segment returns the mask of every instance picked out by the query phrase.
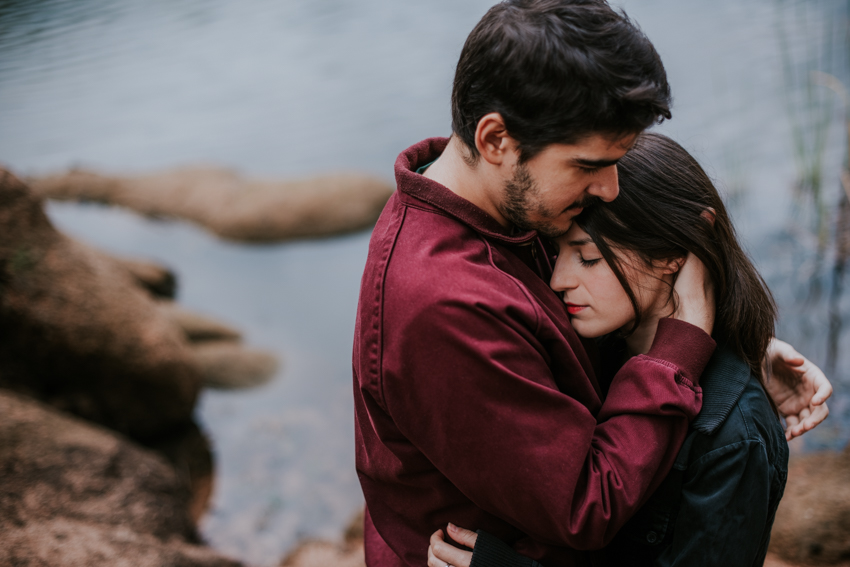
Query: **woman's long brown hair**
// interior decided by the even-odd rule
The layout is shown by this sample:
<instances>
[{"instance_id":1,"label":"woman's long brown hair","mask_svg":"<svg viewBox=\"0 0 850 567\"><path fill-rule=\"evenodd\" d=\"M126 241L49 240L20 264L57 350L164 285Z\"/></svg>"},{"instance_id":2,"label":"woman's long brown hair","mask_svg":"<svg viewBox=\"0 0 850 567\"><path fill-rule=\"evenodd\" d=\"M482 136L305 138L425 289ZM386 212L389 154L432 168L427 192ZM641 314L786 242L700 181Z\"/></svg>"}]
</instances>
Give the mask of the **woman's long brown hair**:
<instances>
[{"instance_id":1,"label":"woman's long brown hair","mask_svg":"<svg viewBox=\"0 0 850 567\"><path fill-rule=\"evenodd\" d=\"M620 194L613 202L599 204L585 210L574 220L591 237L625 289L635 310L636 319L631 331L637 328L642 317L635 294L624 275L621 263L614 253L615 249L629 251L651 267L653 261L666 261L685 257L690 251L704 263L714 282L716 305L714 336L734 350L749 366L757 377L762 381L762 364L769 343L774 334L776 307L769 289L740 245L722 199L710 179L694 158L676 142L660 134L644 133L639 136L634 147L618 163ZM716 213L713 225L703 214L710 208Z\"/></svg>"}]
</instances>

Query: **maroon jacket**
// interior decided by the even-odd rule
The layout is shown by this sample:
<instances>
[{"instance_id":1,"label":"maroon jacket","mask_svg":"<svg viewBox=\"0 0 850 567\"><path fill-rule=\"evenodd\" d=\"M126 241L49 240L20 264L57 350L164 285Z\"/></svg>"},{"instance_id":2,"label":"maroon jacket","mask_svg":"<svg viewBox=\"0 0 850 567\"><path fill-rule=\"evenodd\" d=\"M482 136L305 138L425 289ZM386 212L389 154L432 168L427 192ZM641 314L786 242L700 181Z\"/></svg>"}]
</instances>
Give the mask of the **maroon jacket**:
<instances>
[{"instance_id":1,"label":"maroon jacket","mask_svg":"<svg viewBox=\"0 0 850 567\"><path fill-rule=\"evenodd\" d=\"M563 302L548 286L552 267L535 232L511 232L478 208L441 185L413 172L433 160L444 150L447 139L429 139L402 152L396 163L398 191L391 197L374 230L361 286L353 353L357 470L366 501L366 560L368 566L425 566L429 535L448 522L489 531L547 565L578 565L590 559L579 551L603 547L666 475L702 402L698 379L714 349L714 341L700 329L679 321L663 320L649 354L632 358L616 376L604 401L589 357L570 324Z\"/></svg>"}]
</instances>

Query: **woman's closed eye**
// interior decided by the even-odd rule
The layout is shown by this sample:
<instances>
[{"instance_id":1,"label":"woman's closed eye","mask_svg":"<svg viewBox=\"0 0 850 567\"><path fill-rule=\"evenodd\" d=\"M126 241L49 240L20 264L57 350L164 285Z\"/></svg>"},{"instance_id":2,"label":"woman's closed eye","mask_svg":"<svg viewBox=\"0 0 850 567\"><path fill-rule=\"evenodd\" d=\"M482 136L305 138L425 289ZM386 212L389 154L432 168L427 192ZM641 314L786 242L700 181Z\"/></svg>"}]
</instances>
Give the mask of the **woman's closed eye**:
<instances>
[{"instance_id":1,"label":"woman's closed eye","mask_svg":"<svg viewBox=\"0 0 850 567\"><path fill-rule=\"evenodd\" d=\"M580 264L584 267L591 267L597 264L602 259L601 257L597 258L592 258L586 259L579 253L579 260Z\"/></svg>"}]
</instances>

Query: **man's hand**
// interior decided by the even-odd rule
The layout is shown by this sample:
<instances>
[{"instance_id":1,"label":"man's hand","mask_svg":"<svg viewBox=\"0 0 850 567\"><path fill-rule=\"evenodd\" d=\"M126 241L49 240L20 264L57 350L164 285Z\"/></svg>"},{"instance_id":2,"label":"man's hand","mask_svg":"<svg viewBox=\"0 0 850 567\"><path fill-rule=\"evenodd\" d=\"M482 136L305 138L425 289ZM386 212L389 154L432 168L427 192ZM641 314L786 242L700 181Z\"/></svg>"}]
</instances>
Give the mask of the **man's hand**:
<instances>
[{"instance_id":1,"label":"man's hand","mask_svg":"<svg viewBox=\"0 0 850 567\"><path fill-rule=\"evenodd\" d=\"M689 252L679 272L674 287L678 300L675 312L672 314L672 318L681 320L694 325L702 329L710 335L713 329L715 313L713 282L701 260Z\"/></svg>"},{"instance_id":2,"label":"man's hand","mask_svg":"<svg viewBox=\"0 0 850 567\"><path fill-rule=\"evenodd\" d=\"M825 401L832 395L832 386L822 371L815 365L799 353L791 345L773 338L767 352L765 368L765 383L769 394L773 399L786 421L786 439L790 440L814 428L828 416L829 411Z\"/></svg>"}]
</instances>

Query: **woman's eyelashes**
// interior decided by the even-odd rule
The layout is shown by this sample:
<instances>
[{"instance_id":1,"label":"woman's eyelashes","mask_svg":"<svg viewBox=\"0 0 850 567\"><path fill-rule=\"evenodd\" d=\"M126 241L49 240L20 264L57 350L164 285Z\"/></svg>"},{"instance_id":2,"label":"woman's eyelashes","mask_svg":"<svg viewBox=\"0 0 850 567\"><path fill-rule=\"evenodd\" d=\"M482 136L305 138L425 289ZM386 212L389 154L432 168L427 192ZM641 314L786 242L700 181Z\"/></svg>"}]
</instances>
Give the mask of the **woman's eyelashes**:
<instances>
[{"instance_id":1,"label":"woman's eyelashes","mask_svg":"<svg viewBox=\"0 0 850 567\"><path fill-rule=\"evenodd\" d=\"M579 260L580 264L584 267L591 267L597 264L602 258L598 258L586 259L579 253Z\"/></svg>"}]
</instances>

